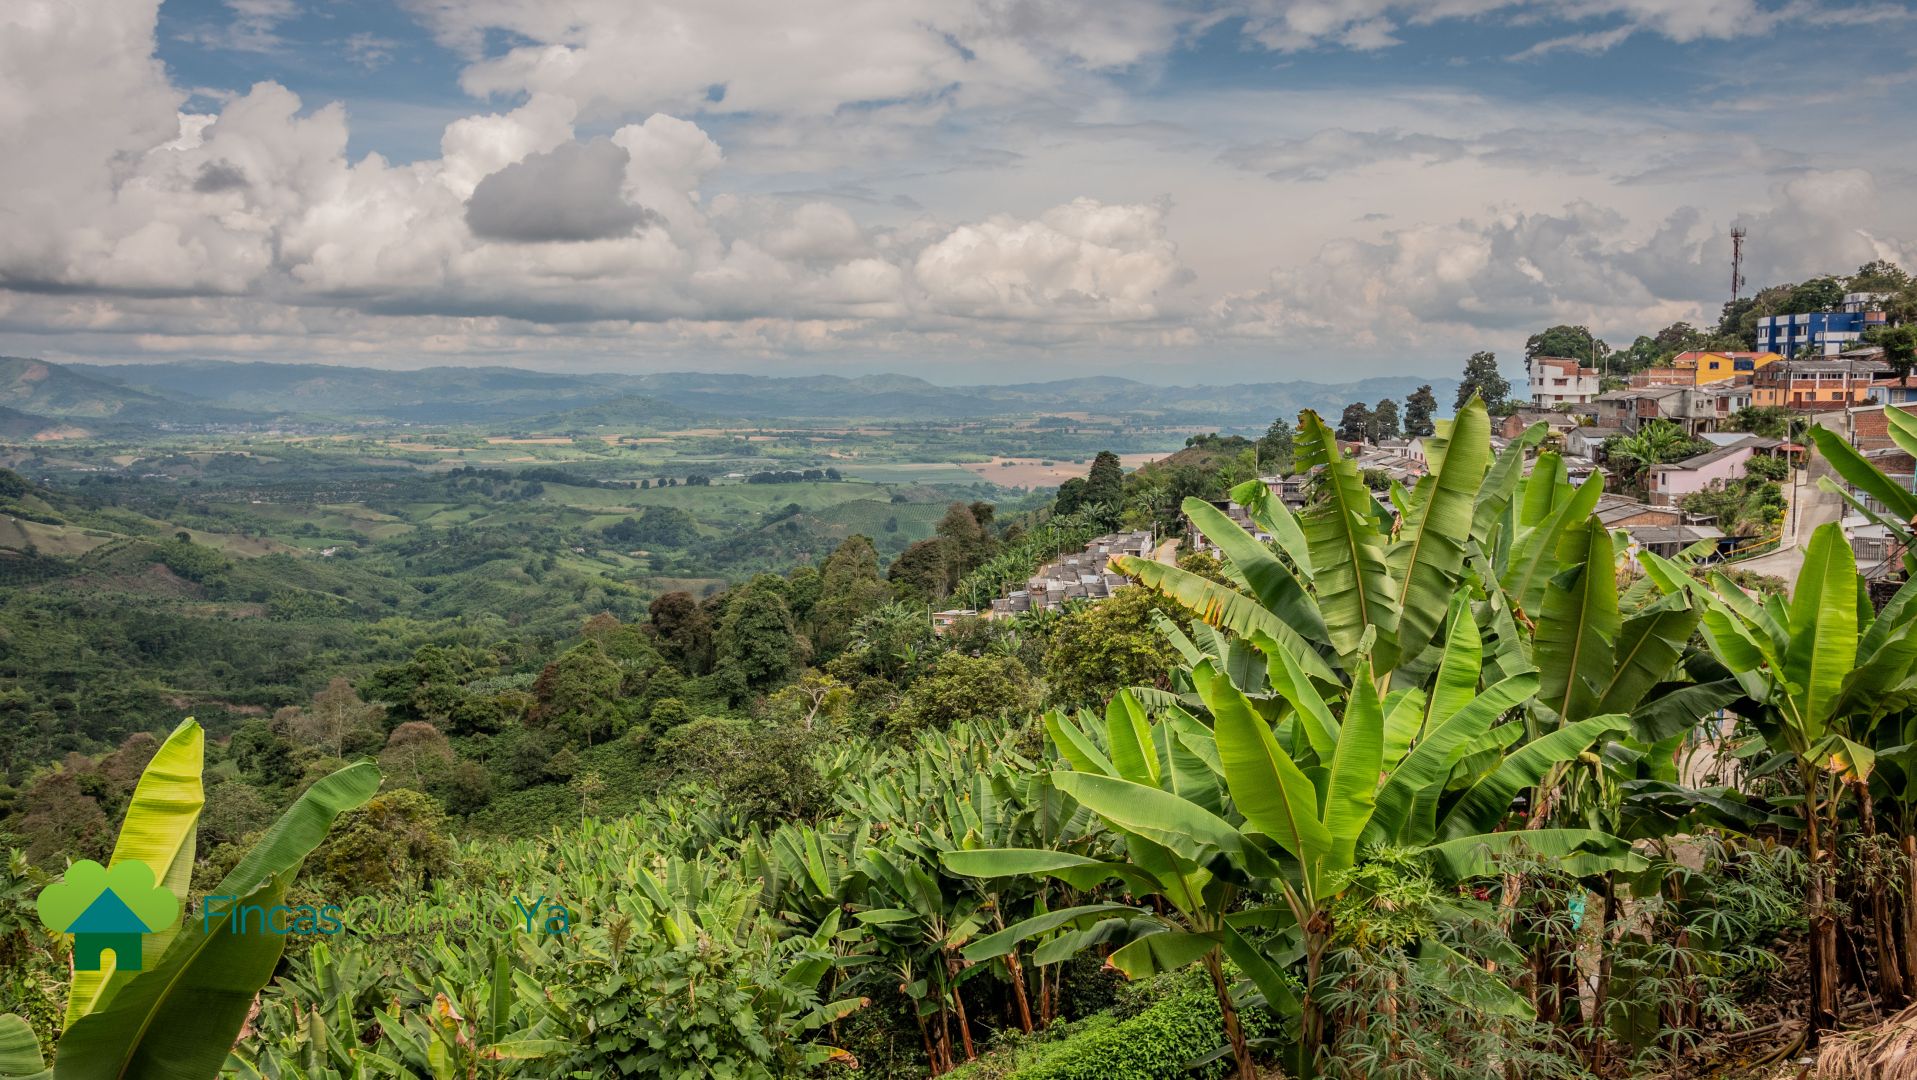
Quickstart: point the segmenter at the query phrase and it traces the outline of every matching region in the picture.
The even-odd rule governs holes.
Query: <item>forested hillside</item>
[[[1197,497],[1182,508],[1224,556],[1115,562],[1138,584],[1099,604],[934,629],[927,607],[979,574],[997,580],[1087,529],[1156,519],[1167,484],[1213,484],[1274,446],[1195,439],[1181,461],[1129,477],[1103,458],[1040,520],[955,501],[919,552],[886,566],[865,536],[846,538],[823,560],[704,595],[670,590],[641,603],[600,585],[543,583],[545,638],[390,640],[391,656],[273,711],[123,737],[115,749],[21,767],[6,824],[20,847],[6,872],[16,898],[69,857],[104,858],[156,813],[141,775],[189,776],[182,895],[285,889],[285,904],[339,925],[255,941],[260,998],[225,1063],[233,1076],[621,1075],[1076,1077],[1209,1075],[1478,1076],[1491,1060],[1529,1076],[1716,1074],[1733,1059],[1853,1045],[1823,1032],[1916,996],[1902,836],[1913,585],[1874,609],[1834,524],[1818,530],[1793,597],[1759,597],[1686,557],[1626,556],[1592,513],[1600,486],[1569,484],[1539,425],[1493,456],[1486,410],[1472,402],[1433,446],[1435,469],[1388,512],[1313,413],[1289,433],[1313,494],[1296,515],[1253,478],[1231,491],[1266,543]],[[245,599],[276,555],[241,559],[181,537],[104,543],[89,573],[173,589],[204,605],[297,603],[307,589],[349,605],[432,604],[446,588],[521,588],[480,579],[395,598],[373,578],[287,579],[285,598]],[[52,1050],[61,1013],[94,1033],[136,1021],[138,993],[88,1006],[64,986],[64,939],[18,930],[0,1035]],[[34,711],[14,745],[41,761],[69,746],[58,722]],[[16,509],[78,517],[84,509],[6,474]],[[227,1055],[227,1041],[151,1048],[128,1034],[130,1055]],[[1815,432],[1843,475],[1878,485],[1870,464]],[[291,834],[272,822],[287,805],[334,824]],[[296,879],[256,877],[262,865],[304,866]]]

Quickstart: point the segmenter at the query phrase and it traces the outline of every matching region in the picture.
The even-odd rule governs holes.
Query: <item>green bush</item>
[[[946,1075],[952,1080],[1184,1080],[1189,1077],[1225,1077],[1231,1070],[1229,1054],[1192,1072],[1186,1066],[1224,1046],[1223,1024],[1215,995],[1202,969],[1195,968],[1162,978],[1140,992],[1168,991],[1163,998],[1130,1018],[1120,1019],[1113,1013],[1098,1014],[1080,1022],[1056,1026],[1044,1036],[1008,1043],[1006,1050],[960,1067]],[[1275,1037],[1280,1027],[1265,1009],[1244,1009],[1240,1016],[1249,1038]]]

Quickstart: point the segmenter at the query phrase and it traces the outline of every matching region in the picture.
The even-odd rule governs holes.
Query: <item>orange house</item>
[[[1734,378],[1740,375],[1752,375],[1757,371],[1783,358],[1780,354],[1773,352],[1747,352],[1689,351],[1675,355],[1670,367],[1690,370],[1695,374],[1691,384],[1699,386]]]
[[[1804,411],[1844,407],[1845,403],[1860,404],[1869,402],[1871,383],[1888,368],[1875,360],[1790,360],[1774,362],[1754,373],[1751,405],[1760,408],[1773,407]]]

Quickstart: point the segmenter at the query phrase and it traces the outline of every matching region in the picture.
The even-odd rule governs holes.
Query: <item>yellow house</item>
[[[1733,378],[1739,375],[1749,375],[1775,361],[1784,359],[1776,352],[1710,351],[1690,351],[1676,355],[1671,362],[1673,367],[1691,369],[1694,373],[1694,385],[1700,386]]]

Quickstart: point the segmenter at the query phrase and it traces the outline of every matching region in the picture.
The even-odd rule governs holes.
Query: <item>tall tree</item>
[[[1352,402],[1344,408],[1336,433],[1338,439],[1350,442],[1358,442],[1365,441],[1370,433],[1371,421],[1371,410],[1362,402]]]
[[[899,595],[925,603],[930,603],[946,596],[946,546],[938,539],[926,539],[911,544],[893,561],[888,570],[888,578]]]
[[[1086,503],[1085,493],[1086,483],[1084,478],[1075,477],[1063,481],[1058,488],[1054,503],[1054,512],[1061,514],[1073,514],[1083,509]]]
[[[1553,356],[1575,359],[1599,368],[1611,351],[1609,346],[1595,337],[1587,327],[1560,324],[1533,335],[1527,340],[1525,354],[1527,361],[1543,356]]]
[[[1500,373],[1494,352],[1481,351],[1473,354],[1467,361],[1454,405],[1454,409],[1462,409],[1474,394],[1480,398],[1489,410],[1496,411],[1502,407],[1510,390],[1510,384]]]
[[[1122,466],[1117,455],[1110,451],[1100,451],[1096,456],[1087,475],[1084,495],[1086,504],[1095,506],[1116,505],[1122,501],[1124,476]]]
[[[1393,399],[1386,398],[1379,401],[1372,410],[1370,425],[1374,439],[1396,439],[1402,436],[1399,415],[1399,407]]]
[[[1256,443],[1258,462],[1261,469],[1289,472],[1293,468],[1294,448],[1294,435],[1291,423],[1281,416],[1272,421],[1265,434]]]
[[[1897,292],[1909,288],[1913,283],[1912,276],[1895,264],[1881,259],[1864,264],[1845,283],[1846,292]]]
[[[747,691],[762,692],[783,683],[802,663],[796,629],[781,591],[783,583],[773,575],[761,574],[745,585],[732,591],[715,638],[720,667],[734,673]]]
[[[1783,313],[1793,314],[1833,310],[1842,302],[1845,286],[1842,280],[1829,276],[1822,276],[1808,280],[1790,288]]]
[[[856,534],[844,540],[825,561],[820,571],[820,596],[814,608],[809,634],[818,660],[827,659],[841,651],[850,638],[851,629],[858,619],[890,601],[894,594],[880,573],[876,550],[868,537]]]
[[[1913,367],[1917,365],[1917,325],[1905,324],[1900,326],[1877,328],[1870,332],[1868,340],[1884,349],[1884,360],[1901,379],[1908,383]]]
[[[645,625],[646,632],[653,637],[660,653],[687,675],[700,675],[710,670],[712,654],[712,619],[703,607],[689,592],[676,591],[664,594],[653,600],[649,607],[649,620]]]
[[[1405,435],[1410,438],[1426,437],[1435,434],[1434,416],[1437,404],[1431,385],[1425,384],[1413,391],[1407,398],[1403,421]]]
[[[971,507],[964,503],[954,501],[934,529],[945,550],[945,575],[944,591],[949,592],[963,576],[984,562],[991,554],[991,538],[980,525]]]

